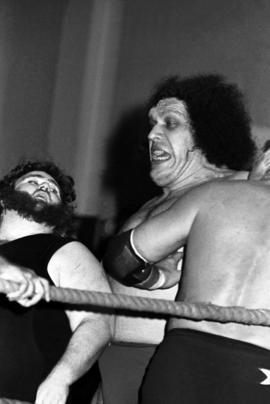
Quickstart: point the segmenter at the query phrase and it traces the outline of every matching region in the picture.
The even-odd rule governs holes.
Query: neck
[[[1,214],[0,236],[0,240],[5,240],[10,241],[19,238],[35,234],[46,233],[52,233],[53,229],[49,226],[26,219],[18,215],[16,211],[12,210],[6,210]]]
[[[219,178],[232,177],[236,174],[236,171],[229,169],[225,167],[219,168],[212,164],[208,163],[205,157],[199,152],[195,151],[192,158],[189,159],[182,172],[181,175],[178,175],[175,180],[163,188],[165,194],[169,194],[173,195],[188,189],[202,183]]]

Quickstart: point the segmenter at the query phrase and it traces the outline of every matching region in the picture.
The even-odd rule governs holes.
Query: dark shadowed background
[[[91,240],[90,244],[95,250],[99,240],[113,233],[121,222],[157,191],[147,176],[148,166],[146,143],[147,119],[144,103],[157,80],[166,75],[173,74],[188,75],[200,72],[216,72],[224,74],[228,79],[237,83],[246,95],[253,122],[253,131],[258,143],[262,144],[266,138],[270,138],[270,2],[266,0],[54,0],[0,0],[0,175],[4,174],[21,158],[52,158],[63,168],[75,177],[78,199],[78,216],[83,224],[82,239]]]

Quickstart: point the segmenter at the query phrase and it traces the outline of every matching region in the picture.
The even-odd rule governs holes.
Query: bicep
[[[48,267],[48,271],[56,286],[67,288],[103,292],[111,292],[111,290],[107,278],[101,265],[91,252],[82,244],[78,242],[73,242],[66,245],[59,250],[51,260]],[[72,329],[74,330],[78,324],[85,320],[95,319],[101,316],[90,311],[79,311],[73,310],[71,311],[66,311]]]
[[[149,219],[137,227],[134,231],[133,238],[134,244],[139,253],[146,259],[151,262],[156,262],[164,258],[173,252],[177,250],[180,246],[184,245],[191,229],[197,210],[190,198],[184,198],[178,201],[167,210],[156,216]]]
[[[101,265],[92,253],[82,243],[75,241],[64,246],[55,253],[48,265],[48,272],[57,286],[89,290],[95,290],[108,291],[109,287],[106,276]]]

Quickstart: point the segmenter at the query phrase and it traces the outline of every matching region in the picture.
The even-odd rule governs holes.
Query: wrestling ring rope
[[[0,398],[0,404],[33,404],[28,402],[17,400],[5,398]]]
[[[161,299],[157,299],[145,298],[127,295],[88,291],[50,286],[50,301],[72,304],[87,305],[104,308],[125,310],[148,313],[156,313],[159,315],[179,317],[185,318],[197,321],[206,320],[224,323],[231,322],[248,325],[253,325],[270,326],[270,310],[261,308],[257,309],[248,309],[244,307],[238,306],[223,307],[209,303],[198,303],[178,302]],[[0,293],[8,293],[17,289],[18,285],[16,282],[0,279]],[[0,398],[0,404],[30,404],[24,401],[14,400],[4,398]]]
[[[119,309],[149,313],[155,313],[177,317],[181,317],[198,321],[202,320],[206,320],[224,323],[232,322],[249,325],[253,325],[270,326],[270,310],[266,309],[249,309],[239,306],[233,306],[227,307],[219,306],[209,303],[198,303],[178,302],[161,299],[157,299],[145,298],[121,294],[117,294],[89,291],[67,288],[61,288],[50,285],[50,297],[51,301],[66,303],[70,304],[87,305],[98,307],[113,309]],[[0,293],[7,293],[16,290],[18,284],[16,282],[0,279]]]
[[[0,398],[0,404],[33,404],[28,402],[17,400],[5,398]]]

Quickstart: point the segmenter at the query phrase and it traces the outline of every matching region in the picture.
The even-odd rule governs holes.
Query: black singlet
[[[4,295],[0,295],[0,397],[5,397],[34,402],[37,388],[59,359],[64,351],[71,335],[69,324],[64,310],[65,306],[58,303],[49,303],[41,302],[30,308],[24,308],[16,303],[8,301]],[[54,253],[60,248],[73,240],[53,234],[38,234],[25,237],[0,245],[0,254],[13,263],[34,270],[38,275],[48,279],[51,284],[53,283],[47,271],[47,266]],[[98,381],[96,375],[94,381],[95,388]],[[79,402],[83,402],[81,397]]]

